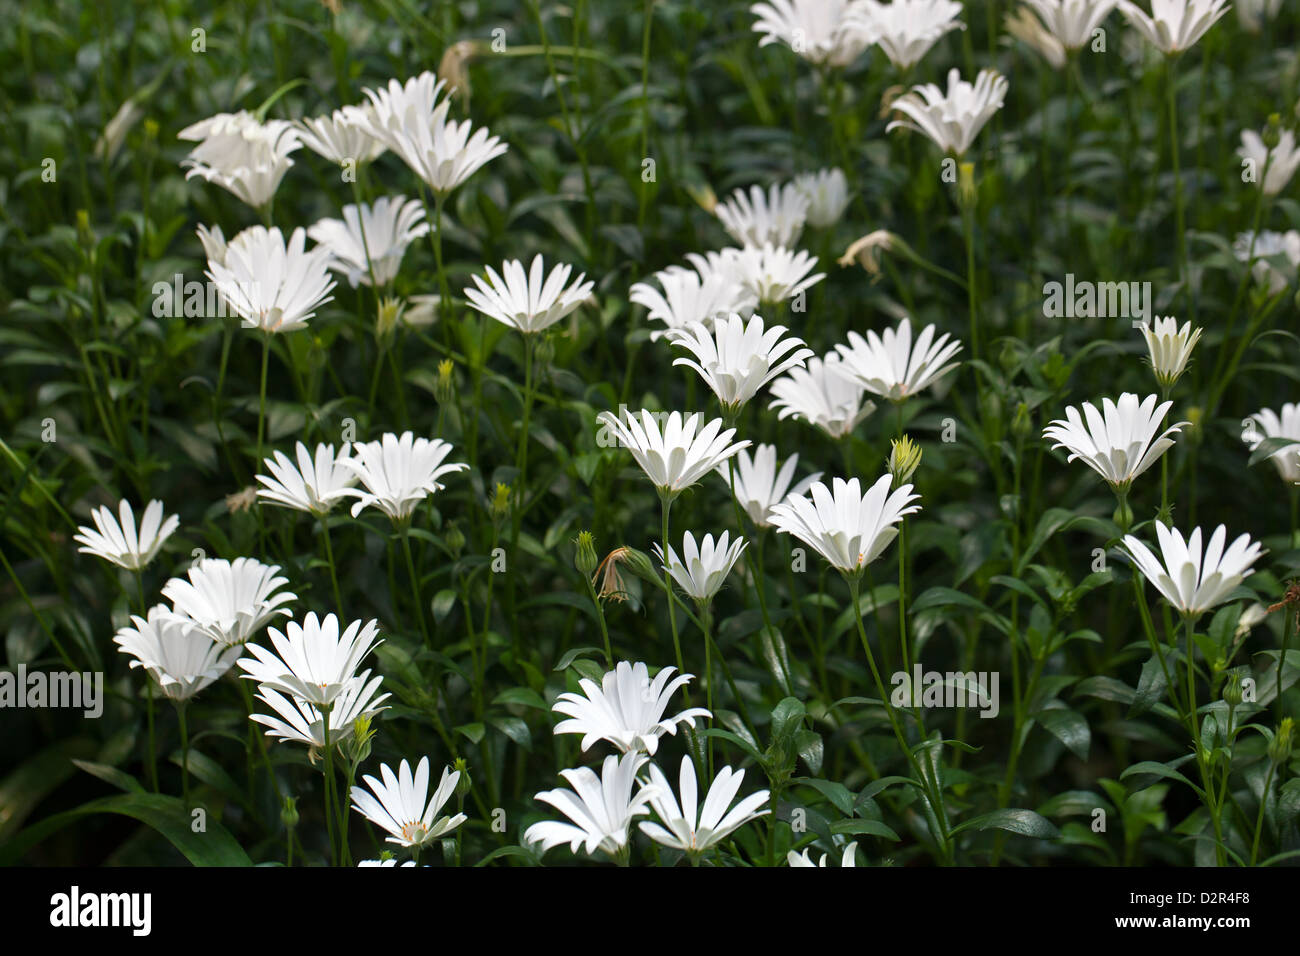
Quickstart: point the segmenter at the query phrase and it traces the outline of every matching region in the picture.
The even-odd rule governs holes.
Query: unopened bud
[[[1235,708],[1242,703],[1244,696],[1240,675],[1235,671],[1228,674],[1223,693],[1223,699],[1230,708]]]
[[[281,820],[286,828],[291,830],[297,826],[300,818],[296,805],[296,798],[291,796],[285,796],[282,801],[281,816]]]
[[[1276,764],[1281,765],[1289,759],[1292,749],[1293,719],[1287,716],[1281,722],[1268,749],[1268,757]]]
[[[503,519],[509,514],[511,489],[508,485],[498,482],[495,489],[495,494],[491,506],[492,517],[496,520]]]
[[[91,227],[89,213],[87,209],[78,209],[76,212],[76,228],[78,240],[85,249],[90,250],[95,244],[95,236]]]
[[[576,546],[575,565],[578,571],[590,580],[598,565],[598,559],[595,548],[594,537],[590,531],[581,531],[575,541]]]
[[[1023,438],[1032,432],[1032,417],[1026,402],[1019,402],[1012,422],[1011,429],[1013,435]]]
[[[378,304],[376,326],[376,337],[385,344],[390,341],[401,319],[406,307],[404,300],[392,297],[386,297]]]
[[[455,381],[453,373],[454,366],[452,359],[444,359],[438,363],[437,378],[435,384],[435,397],[439,404],[449,404],[455,396]]]
[[[922,449],[905,434],[901,439],[891,440],[891,451],[888,462],[888,470],[893,479],[893,487],[897,488],[909,481],[917,469],[922,459]]]
[[[457,758],[454,763],[454,770],[460,774],[455,788],[455,792],[458,798],[462,799],[467,796],[472,788],[472,779],[465,758]]]
[[[465,535],[458,525],[452,524],[445,533],[444,540],[448,548],[457,559],[465,546],[466,540]]]
[[[1116,525],[1122,530],[1126,531],[1131,527],[1133,519],[1133,513],[1126,497],[1120,499],[1114,512],[1112,518]]]
[[[1281,134],[1281,119],[1279,113],[1273,113],[1269,117],[1261,139],[1266,148],[1271,151],[1279,145]]]

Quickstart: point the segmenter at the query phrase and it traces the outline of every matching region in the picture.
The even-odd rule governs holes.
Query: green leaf
[[[531,734],[527,725],[521,718],[510,715],[489,715],[487,721],[524,749],[530,749],[532,742]]]
[[[1089,726],[1085,718],[1076,711],[1063,708],[1053,708],[1039,711],[1034,718],[1049,732],[1058,739],[1073,753],[1082,760],[1087,760],[1091,738]]]
[[[1263,439],[1252,452],[1248,460],[1248,466],[1252,466],[1260,461],[1271,457],[1283,449],[1300,444],[1300,440],[1284,436],[1274,436]]]
[[[779,702],[772,712],[771,736],[773,741],[792,735],[807,713],[804,706],[798,699],[791,697],[786,697]]]
[[[796,777],[791,782],[808,786],[819,791],[824,796],[843,814],[847,817],[853,815],[854,795],[842,783],[807,777]]]
[[[1028,809],[1001,809],[972,819],[961,824],[953,829],[954,833],[970,828],[978,830],[999,829],[1037,839],[1056,839],[1060,834],[1056,827],[1040,814]]]
[[[11,866],[28,850],[53,833],[85,817],[102,813],[111,813],[127,816],[142,822],[161,834],[195,866],[245,867],[254,865],[234,837],[217,821],[208,818],[204,832],[194,832],[190,812],[179,798],[164,795],[130,793],[98,799],[72,810],[50,816],[26,828],[0,849],[0,865]]]
[[[524,687],[518,687],[504,690],[492,700],[493,705],[512,704],[529,707],[544,711],[549,709],[544,699],[534,690]]]
[[[115,767],[96,762],[73,759],[72,764],[84,771],[127,793],[143,793],[148,792],[134,777]]]
[[[829,825],[831,832],[837,834],[862,835],[869,835],[899,842],[900,838],[890,827],[879,821],[866,819],[847,819],[833,822]]]
[[[1167,688],[1167,680],[1159,658],[1153,655],[1144,664],[1141,672],[1137,689],[1127,715],[1130,718],[1139,716],[1149,711],[1163,698]]]
[[[1165,764],[1152,761],[1142,761],[1126,768],[1120,775],[1121,780],[1137,774],[1152,774],[1157,776],[1176,780],[1185,784],[1190,787],[1199,794],[1201,790],[1192,781],[1175,769]]]

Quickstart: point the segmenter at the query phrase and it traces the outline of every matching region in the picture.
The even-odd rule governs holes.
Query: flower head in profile
[[[402,759],[397,775],[387,764],[380,764],[381,780],[367,774],[363,779],[370,789],[354,785],[350,793],[354,809],[389,834],[385,841],[407,847],[419,848],[445,835],[464,823],[467,818],[463,813],[441,814],[442,809],[453,795],[461,774],[444,766],[439,783],[432,795],[427,795],[430,775],[428,756],[421,759],[413,776],[409,763]]]
[[[1175,609],[1185,616],[1195,617],[1225,602],[1245,577],[1252,573],[1252,566],[1263,553],[1262,546],[1243,533],[1225,549],[1227,531],[1222,524],[1216,528],[1203,552],[1201,528],[1195,528],[1187,540],[1177,531],[1157,521],[1155,525],[1161,553],[1159,558],[1140,540],[1131,534],[1124,537],[1123,545],[1143,575]]]
[[[372,206],[350,204],[343,207],[343,219],[323,218],[308,229],[308,236],[331,254],[330,268],[345,275],[353,289],[359,285],[386,286],[396,278],[404,255],[410,244],[430,232],[423,204],[418,200],[398,196],[378,198]]]
[[[278,590],[287,583],[287,578],[278,576],[279,566],[265,565],[253,558],[241,557],[232,562],[224,559],[203,558],[188,569],[188,579],[172,578],[162,587],[162,595],[172,602],[174,612],[190,619],[210,640],[223,645],[242,645],[264,625],[279,615],[290,616],[290,610],[282,605],[297,599],[296,593]]]
[[[280,451],[263,461],[272,476],[257,475],[256,479],[265,487],[257,488],[257,498],[268,502],[319,516],[329,512],[336,501],[345,496],[344,491],[356,483],[356,473],[341,464],[349,455],[350,445],[344,444],[337,455],[332,444],[318,443],[314,453],[301,441],[295,447],[296,464]]]
[[[807,223],[815,228],[827,228],[838,222],[848,205],[849,198],[847,181],[843,172],[837,168],[827,168],[816,172],[801,174],[794,179],[793,186],[808,199]]]
[[[1027,6],[1019,6],[1004,15],[1004,29],[1010,36],[1023,42],[1042,57],[1053,70],[1062,70],[1068,63],[1067,53],[1062,43]]]
[[[1044,429],[1043,436],[1054,442],[1053,448],[1067,448],[1070,453],[1067,460],[1081,459],[1117,490],[1123,491],[1175,443],[1170,435],[1178,433],[1187,422],[1179,422],[1161,432],[1161,424],[1173,402],[1166,401],[1157,406],[1158,397],[1154,394],[1139,402],[1137,394],[1123,393],[1116,402],[1106,397],[1100,412],[1092,403],[1084,403],[1082,414],[1074,406],[1066,407],[1066,419],[1053,421]]]
[[[848,333],[848,344],[836,345],[842,361],[832,369],[872,393],[894,402],[901,402],[924,390],[959,364],[950,361],[963,347],[946,333],[936,336],[937,328],[933,325],[926,326],[913,344],[910,319],[904,318],[897,329],[886,329],[881,336],[869,330],[866,341],[855,332]]]
[[[358,166],[373,161],[387,151],[385,144],[369,135],[363,126],[350,116],[347,110],[334,110],[330,115],[313,118],[305,118],[294,121],[301,143],[325,159],[341,166],[352,164]],[[363,111],[371,111],[371,106],[358,107]]]
[[[777,42],[786,44],[794,52],[814,66],[842,67],[851,64],[872,41],[849,21],[855,0],[766,0],[749,7],[756,19],[752,29],[761,34],[760,47]]]
[[[1281,478],[1289,484],[1300,484],[1300,404],[1288,403],[1282,406],[1280,415],[1268,408],[1263,409],[1251,416],[1251,421],[1263,431],[1262,435],[1251,428],[1249,447],[1252,452],[1266,439],[1289,439],[1296,443],[1280,447],[1269,456]]]
[[[493,159],[505,153],[508,147],[483,127],[472,133],[472,122],[447,120],[451,100],[441,96],[446,85],[431,72],[426,71],[402,84],[395,79],[379,90],[364,89],[372,109],[349,107],[345,110],[347,117],[395,153],[437,194],[445,196]]]
[[[725,428],[721,418],[705,422],[698,412],[685,417],[680,412],[662,413],[643,410],[637,414],[629,413],[624,419],[609,412],[602,412],[597,420],[618,444],[628,449],[661,496],[673,497],[696,483],[705,475],[738,451],[751,445],[748,440],[732,443],[735,428]]]
[[[1270,150],[1259,133],[1252,130],[1243,130],[1241,134],[1242,144],[1237,153],[1249,166],[1254,175],[1254,180],[1266,196],[1276,196],[1284,190],[1300,167],[1300,151],[1297,147],[1294,133],[1287,128],[1279,131],[1277,145]]]
[[[712,272],[720,272],[739,285],[761,304],[778,304],[797,296],[825,278],[825,273],[810,274],[819,262],[817,258],[802,250],[793,250],[767,243],[761,246],[730,247],[717,252],[710,252],[702,256],[694,253],[688,254],[687,258],[702,276]]]
[[[794,416],[819,428],[834,439],[845,438],[863,420],[875,410],[875,404],[866,398],[866,389],[856,380],[842,374],[838,367],[841,362],[838,353],[833,352],[822,358],[808,358],[805,368],[793,367],[784,376],[773,381],[770,390],[774,398],[769,407],[778,411],[779,420]]]
[[[827,868],[828,854],[823,854],[819,862],[815,864],[812,860],[810,848],[798,853],[793,850],[788,851],[787,858],[787,865],[792,868],[813,867]],[[840,867],[856,867],[856,859],[857,843],[854,841],[847,844],[843,849]]]
[[[555,725],[554,734],[579,733],[583,735],[581,748],[584,752],[598,740],[608,741],[623,753],[643,752],[653,755],[663,734],[675,734],[680,723],[694,728],[696,717],[712,717],[711,712],[702,708],[690,708],[666,719],[664,714],[674,693],[694,677],[688,673],[673,677],[675,667],[662,667],[651,680],[646,664],[622,661],[603,676],[600,687],[585,677],[578,682],[582,693],[568,692],[560,694],[552,710],[569,718]]]
[[[263,209],[269,204],[282,179],[294,162],[288,156],[300,147],[298,130],[290,122],[279,120],[259,121],[252,113],[242,110],[236,113],[221,113],[183,129],[178,135],[179,139],[198,143],[181,165],[189,167],[186,178],[197,176],[224,188],[255,209]]]
[[[709,271],[702,275],[697,270],[671,266],[653,275],[660,289],[645,281],[631,285],[628,300],[647,308],[649,319],[662,322],[667,328],[650,331],[650,339],[655,341],[676,329],[683,329],[697,323],[711,329],[716,321],[734,314],[751,315],[757,305],[757,297],[747,290],[730,274],[722,271]]]
[[[723,840],[741,826],[770,812],[765,806],[769,799],[768,790],[759,790],[732,805],[743,782],[745,771],[725,766],[719,771],[709,787],[702,807],[698,805],[699,794],[694,765],[688,755],[681,760],[679,775],[680,802],[674,794],[672,786],[656,765],[649,764],[650,783],[657,789],[650,803],[660,822],[647,821],[639,823],[640,830],[659,844],[697,856]]]
[[[957,68],[952,68],[948,75],[947,93],[935,84],[919,85],[893,102],[892,109],[902,114],[904,118],[891,121],[886,128],[887,133],[897,127],[904,127],[927,136],[944,152],[960,157],[968,151],[976,136],[991,117],[1002,107],[1008,86],[1007,80],[995,70],[985,69],[979,73],[974,84],[962,79]]]
[[[1203,332],[1200,327],[1193,330],[1190,322],[1185,322],[1180,330],[1175,317],[1155,317],[1152,324],[1142,324],[1141,330],[1147,345],[1150,362],[1158,384],[1164,389],[1169,390],[1182,375]]]
[[[714,213],[733,240],[742,245],[761,246],[767,242],[775,246],[791,247],[799,238],[808,215],[809,203],[808,196],[793,183],[782,185],[772,185],[766,192],[757,185],[751,186],[748,192],[742,188],[736,189],[728,200],[720,203],[714,208]]]
[[[1263,29],[1265,21],[1276,17],[1281,10],[1282,0],[1237,0],[1234,4],[1237,11],[1240,24],[1247,32],[1257,34]]]
[[[252,714],[250,719],[269,728],[266,734],[282,741],[302,743],[316,750],[346,742],[355,733],[357,721],[363,717],[370,717],[388,708],[383,702],[391,695],[386,693],[375,696],[382,682],[382,676],[371,677],[368,669],[347,685],[335,699],[327,715],[311,704],[292,696],[286,696],[267,685],[260,686],[257,697],[269,706],[277,715]]]
[[[906,516],[921,510],[919,505],[911,504],[921,496],[912,493],[913,485],[905,484],[891,491],[893,477],[885,473],[864,494],[857,478],[847,480],[835,477],[830,488],[823,482],[814,483],[807,495],[792,495],[772,509],[772,523],[779,532],[790,534],[816,550],[834,567],[846,576],[860,574],[866,566],[883,552],[898,534],[896,526]]]
[[[658,543],[653,547],[664,568],[682,590],[699,605],[708,605],[719,590],[747,545],[746,541],[739,537],[733,542],[729,542],[729,532],[724,532],[716,543],[711,534],[707,534],[698,545],[692,533],[686,532],[683,542],[683,550],[681,560],[669,543],[666,557]]]
[[[541,332],[563,319],[584,303],[591,295],[594,285],[581,274],[570,284],[569,278],[573,268],[567,264],[556,265],[547,276],[542,255],[537,254],[526,274],[521,261],[513,260],[503,263],[502,275],[498,275],[490,266],[486,268],[488,277],[486,281],[477,275],[472,277],[477,288],[466,288],[463,292],[472,308],[525,334]]]
[[[1253,263],[1251,270],[1256,281],[1267,288],[1269,295],[1276,295],[1284,290],[1295,279],[1300,268],[1300,231],[1292,230],[1282,233],[1263,229],[1256,234],[1249,231],[1238,235],[1234,242],[1234,256],[1243,263]]]
[[[1023,0],[1024,4],[1033,10],[1044,28],[1067,51],[1077,51],[1094,40],[1094,33],[1115,8],[1119,0]]]
[[[246,649],[254,656],[238,660],[246,678],[317,707],[329,707],[357,678],[357,670],[362,660],[378,643],[378,621],[353,621],[341,633],[339,619],[332,612],[321,619],[313,612],[309,612],[301,625],[293,621],[287,622],[285,634],[270,626],[268,632],[274,652],[255,644],[247,644]]]
[[[239,647],[229,647],[216,643],[186,618],[176,615],[160,604],[150,608],[146,619],[132,614],[130,626],[119,629],[114,639],[120,651],[133,657],[130,667],[143,667],[165,696],[174,701],[187,700],[220,678],[233,664],[239,653]]]
[[[203,224],[199,224],[196,230],[196,234],[200,240],[206,259],[219,263],[224,263],[228,246],[220,226],[215,226],[210,229]]]
[[[328,248],[318,245],[308,252],[305,248],[306,232],[301,227],[294,230],[287,245],[278,228],[254,226],[239,233],[227,246],[224,262],[209,260],[207,274],[233,312],[241,317],[243,327],[258,329],[266,333],[284,333],[306,327],[318,307],[331,300],[329,293],[335,285],[328,272],[332,254]]]
[[[850,21],[859,33],[879,45],[896,70],[906,71],[916,65],[943,36],[954,30],[965,29],[965,25],[958,18],[962,11],[962,4],[953,0],[894,0],[884,3],[873,0],[860,0],[850,17]]]
[[[107,506],[101,506],[91,512],[95,527],[80,526],[74,540],[80,544],[79,552],[92,554],[128,570],[139,570],[152,562],[165,542],[179,526],[179,517],[175,515],[164,517],[164,506],[160,500],[151,500],[145,508],[138,530],[132,507],[124,498],[119,504],[117,518]]]
[[[775,445],[761,444],[754,449],[753,459],[746,451],[739,451],[734,462],[734,495],[743,509],[758,528],[771,527],[771,509],[792,494],[802,494],[822,476],[817,472],[792,485],[799,458],[798,454],[792,454],[778,471],[777,451]],[[716,473],[731,485],[732,473],[729,463],[717,467]]]
[[[787,327],[777,325],[766,329],[762,317],[756,314],[746,322],[736,313],[725,320],[717,319],[711,331],[701,323],[668,332],[668,338],[675,344],[690,351],[695,358],[678,358],[673,362],[696,370],[716,395],[725,412],[734,414],[771,380],[792,367],[801,366],[813,353],[798,337],[786,336]]]
[[[1139,5],[1127,0],[1119,0],[1118,9],[1146,41],[1166,55],[1178,54],[1194,46],[1229,9],[1229,0],[1150,0],[1152,12],[1149,16]]]
[[[362,487],[345,489],[343,493],[358,498],[351,511],[354,518],[369,506],[377,507],[396,523],[407,520],[424,499],[445,486],[438,480],[445,475],[465,470],[470,466],[464,463],[444,464],[445,459],[452,450],[452,445],[440,439],[417,438],[408,430],[399,437],[393,433],[385,433],[380,440],[353,445],[353,455],[339,462],[354,472]]]
[[[556,789],[538,793],[535,798],[557,809],[572,822],[545,821],[530,825],[524,836],[525,844],[540,844],[542,852],[567,842],[574,853],[581,845],[589,856],[601,851],[615,857],[628,843],[630,827],[637,817],[648,814],[648,802],[657,792],[653,786],[638,786],[636,773],[648,758],[641,753],[627,753],[620,757],[609,755],[604,760],[600,777],[589,767],[563,770],[561,775],[573,789]]]

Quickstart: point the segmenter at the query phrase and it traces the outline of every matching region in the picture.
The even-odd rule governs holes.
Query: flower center
[[[412,821],[402,825],[401,830],[402,838],[409,843],[414,844],[421,843],[428,831],[425,825],[420,821]]]

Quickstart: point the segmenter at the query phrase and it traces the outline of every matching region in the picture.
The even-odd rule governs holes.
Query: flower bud
[[[281,820],[283,824],[287,829],[291,830],[297,826],[300,818],[299,813],[296,807],[296,798],[291,796],[285,796],[282,801],[281,814]]]
[[[544,333],[540,333],[535,348],[535,359],[539,368],[550,365],[554,361],[556,349],[553,337]]]
[[[463,800],[469,793],[472,787],[472,780],[467,763],[464,758],[456,758],[453,769],[460,774],[455,789],[455,793],[457,797]]]
[[[1289,759],[1292,749],[1293,719],[1286,716],[1278,727],[1273,739],[1268,748],[1268,757],[1276,764],[1281,765]]]
[[[590,580],[598,565],[598,560],[595,548],[594,536],[588,531],[581,531],[575,541],[577,548],[575,559],[575,565],[578,571]]]
[[[1133,512],[1126,497],[1120,499],[1114,512],[1111,518],[1120,529],[1126,531],[1131,527],[1133,520]]]
[[[1262,134],[1261,139],[1266,148],[1271,151],[1279,145],[1281,133],[1281,121],[1279,113],[1274,113],[1269,116],[1265,129]]]
[[[444,540],[448,548],[457,559],[465,546],[466,540],[465,536],[458,524],[452,524],[444,534]]]
[[[717,198],[711,187],[707,185],[691,185],[687,184],[686,191],[691,197],[706,213],[713,214],[717,205]]]
[[[76,228],[78,239],[83,248],[89,250],[94,247],[96,239],[92,229],[88,210],[79,208],[76,212]]]
[[[905,434],[901,439],[891,440],[891,451],[888,462],[888,470],[893,479],[893,487],[897,488],[909,481],[917,469],[922,459],[922,449]]]
[[[491,512],[494,520],[502,520],[509,514],[511,491],[510,487],[504,483],[498,482],[496,485],[495,494],[491,504]]]
[[[454,366],[452,359],[444,359],[438,363],[438,372],[435,384],[435,399],[442,405],[449,404],[455,397],[455,381],[453,373]]]
[[[390,341],[405,310],[405,302],[398,298],[386,297],[378,304],[376,326],[376,337],[381,343],[386,344]]]
[[[1235,708],[1242,703],[1244,696],[1240,674],[1234,671],[1227,675],[1227,679],[1223,692],[1223,699],[1230,708]]]

